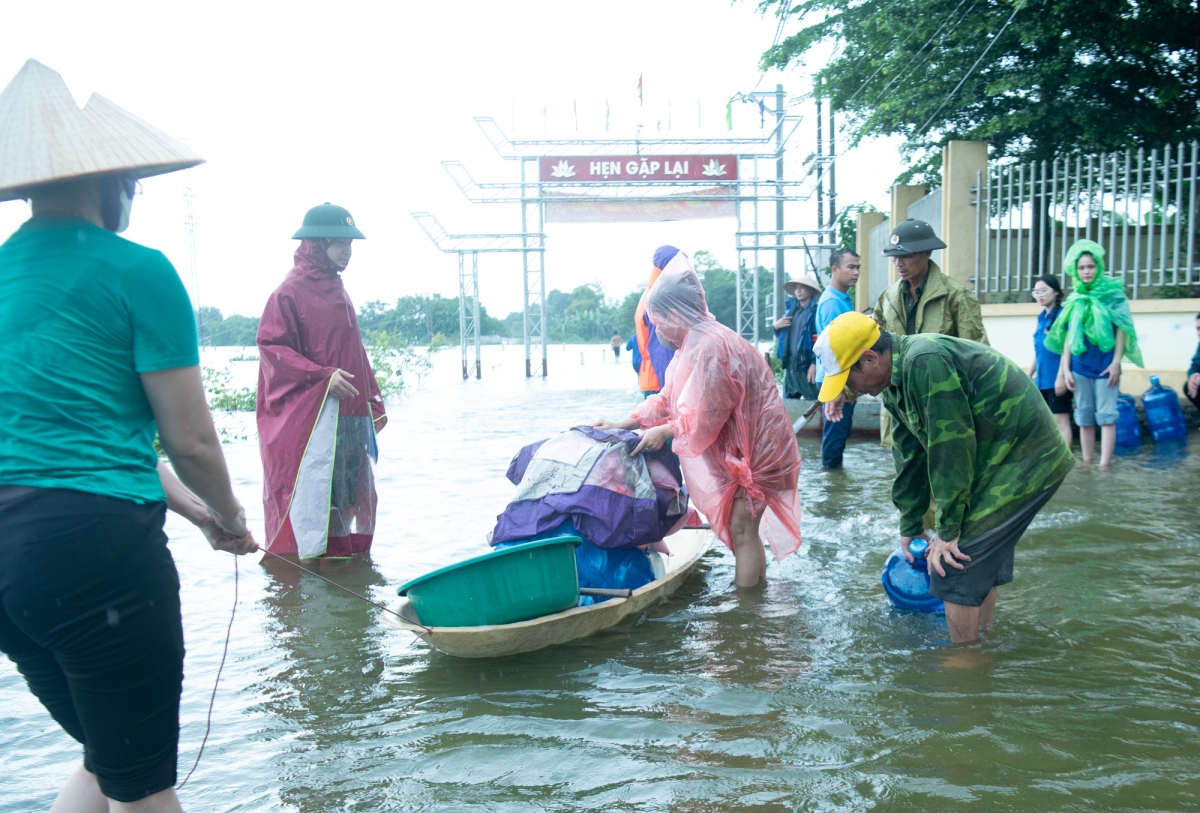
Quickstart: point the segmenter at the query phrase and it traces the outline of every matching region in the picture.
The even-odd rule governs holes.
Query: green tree
[[[873,212],[878,211],[875,206],[867,203],[859,203],[842,208],[838,213],[836,222],[838,235],[837,242],[839,247],[846,248],[857,252],[857,214],[865,212]],[[829,275],[823,275],[822,279],[827,280]]]
[[[693,264],[703,285],[709,310],[720,323],[736,330],[736,276],[734,272],[721,266],[709,251],[697,250],[693,257]]]
[[[521,312],[510,312],[503,320],[507,328],[507,336],[514,338],[523,337],[524,333],[523,320]]]
[[[801,29],[764,53],[761,66],[783,68],[802,60],[817,43],[837,41],[838,52],[816,75],[816,92],[847,117],[855,141],[868,136],[903,136],[903,150],[913,163],[898,179],[940,183],[941,146],[951,139],[988,140],[994,156],[1044,160],[1076,150],[1090,152],[1161,144],[1200,136],[1199,9],[1195,0],[832,0],[761,0],[760,7],[800,17]]]
[[[593,311],[604,304],[603,292],[591,285],[583,285],[575,288],[571,294],[570,304],[567,309],[568,313],[574,312]]]
[[[636,310],[645,288],[639,288],[629,292],[617,308],[615,329],[621,332],[622,336],[626,338],[634,333]]]
[[[426,351],[420,353],[397,334],[382,330],[371,330],[364,333],[364,339],[368,352],[371,367],[382,396],[386,399],[401,395],[414,377],[418,381],[432,369],[432,354],[441,344],[440,334],[434,337]]]
[[[211,338],[210,343],[215,346],[225,346],[246,347],[255,345],[260,318],[256,317],[251,317],[235,314],[227,317],[218,325],[210,326]]]
[[[258,317],[249,317],[236,314],[224,318],[219,309],[209,306],[204,306],[196,310],[195,316],[199,343],[202,346],[234,346],[243,347],[255,345],[258,326],[260,321]]]
[[[457,342],[459,335],[459,304],[457,298],[446,298],[436,294],[431,296],[411,296],[401,297],[392,308],[380,301],[367,302],[358,313],[360,329],[364,335],[379,331],[398,337],[408,344],[427,344],[440,334]],[[506,323],[487,314],[486,306],[480,305],[479,335],[509,336],[510,331]]]

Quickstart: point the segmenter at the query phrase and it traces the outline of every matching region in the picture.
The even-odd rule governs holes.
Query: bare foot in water
[[[942,661],[943,668],[965,670],[982,668],[990,663],[990,655],[977,646],[979,642],[977,641],[968,646],[956,646],[948,653]]]

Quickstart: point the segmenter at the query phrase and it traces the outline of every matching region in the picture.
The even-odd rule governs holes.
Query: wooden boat
[[[672,554],[665,557],[665,572],[662,577],[633,591],[629,598],[614,598],[588,606],[576,607],[526,621],[508,624],[470,627],[425,627],[419,623],[407,598],[401,598],[390,606],[397,615],[384,614],[384,621],[392,626],[419,635],[434,648],[454,656],[468,658],[490,658],[529,652],[582,638],[615,625],[628,617],[640,615],[645,608],[675,592],[698,563],[714,539],[713,531],[705,529],[684,529],[666,539]]]

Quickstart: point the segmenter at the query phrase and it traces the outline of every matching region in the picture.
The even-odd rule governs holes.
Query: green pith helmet
[[[890,245],[883,250],[883,254],[889,256],[903,256],[947,247],[945,243],[938,238],[930,224],[926,222],[909,218],[894,229],[890,238]]]
[[[341,238],[364,239],[366,238],[356,226],[353,218],[345,208],[327,202],[312,208],[305,214],[302,227],[293,235],[293,239],[337,239]]]

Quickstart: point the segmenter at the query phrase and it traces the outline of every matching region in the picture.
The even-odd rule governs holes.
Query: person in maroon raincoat
[[[356,313],[340,278],[351,256],[351,240],[365,238],[346,209],[328,203],[310,209],[294,239],[301,239],[292,270],[267,302],[257,333],[260,362],[256,412],[264,475],[264,508],[267,549],[275,553],[299,554],[300,558],[343,557],[371,549],[377,504],[372,466],[377,457],[375,435],[386,423],[384,404],[361,338]]]

